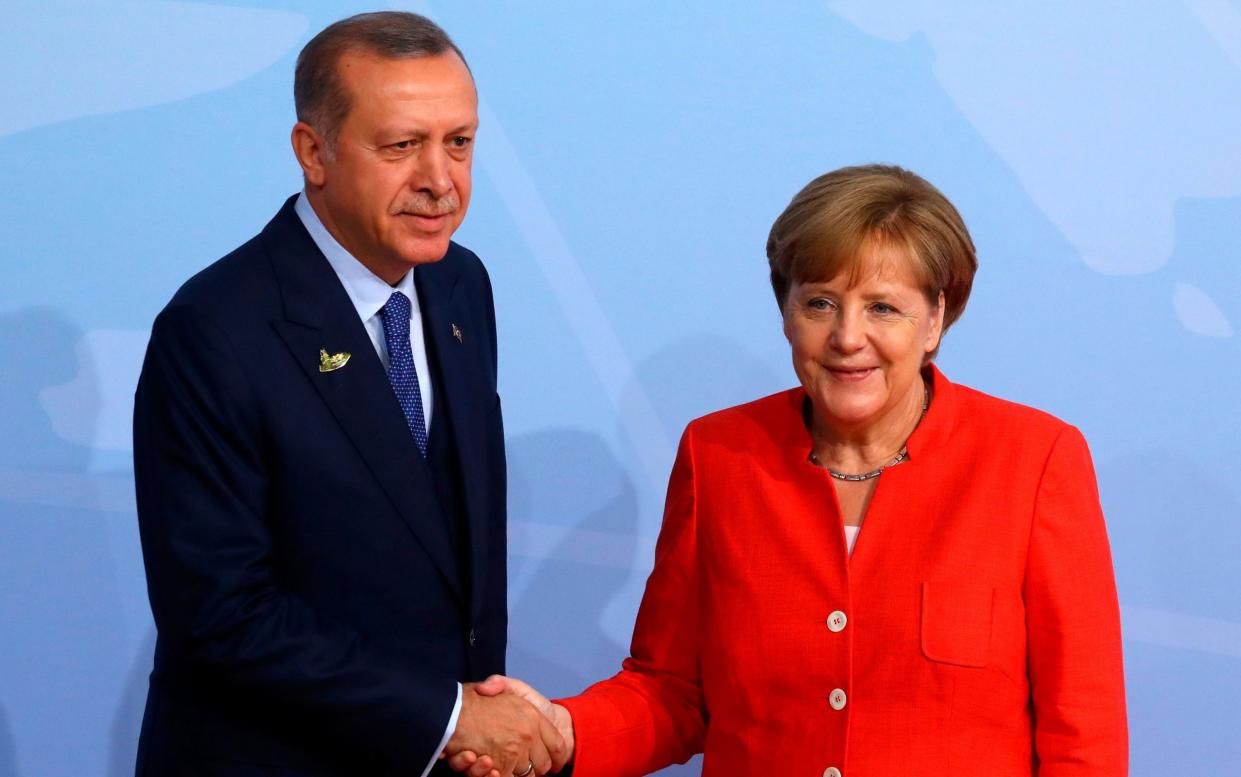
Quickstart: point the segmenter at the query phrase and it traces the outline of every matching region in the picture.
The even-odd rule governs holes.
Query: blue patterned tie
[[[405,295],[399,291],[393,293],[380,312],[382,319],[389,360],[388,377],[404,414],[410,431],[421,454],[425,457],[427,448],[427,433],[418,378],[414,363],[410,340],[411,303]]]

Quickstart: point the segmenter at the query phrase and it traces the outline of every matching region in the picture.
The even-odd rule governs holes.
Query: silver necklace
[[[852,474],[840,472],[829,467],[825,467],[832,478],[843,481],[852,482],[857,482],[869,480],[878,477],[886,468],[898,465],[908,459],[907,443],[900,450],[893,459],[873,470],[858,474]],[[929,391],[924,382],[924,395],[919,424],[929,408]],[[820,465],[817,455],[812,449],[809,455],[809,461],[816,465]]]

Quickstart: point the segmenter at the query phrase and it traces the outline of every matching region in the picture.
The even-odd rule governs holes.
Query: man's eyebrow
[[[396,125],[379,129],[379,134],[385,137],[410,137],[424,139],[433,134],[433,130],[423,127],[416,127]],[[456,135],[476,131],[479,122],[470,121],[461,124],[446,131],[444,135]]]
[[[414,137],[421,138],[427,136],[430,132],[426,129],[394,124],[392,125],[379,127],[377,131],[377,135],[384,138],[403,137]]]

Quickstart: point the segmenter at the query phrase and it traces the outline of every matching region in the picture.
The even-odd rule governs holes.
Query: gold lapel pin
[[[351,354],[347,352],[342,352],[329,355],[326,350],[321,348],[319,354],[319,372],[324,373],[334,371],[344,367],[350,359]]]
[[[451,324],[452,335],[456,338],[459,343],[463,343],[463,334],[461,329],[454,323]]]

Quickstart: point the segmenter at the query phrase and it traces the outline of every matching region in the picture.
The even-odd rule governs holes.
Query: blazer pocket
[[[965,583],[923,582],[921,592],[921,646],[924,656],[933,661],[965,667],[983,667],[987,665],[990,651],[995,590],[991,587]]]

